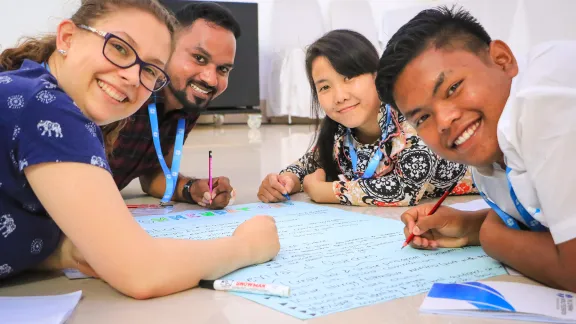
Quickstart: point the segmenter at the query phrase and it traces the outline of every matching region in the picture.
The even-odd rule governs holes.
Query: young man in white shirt
[[[531,51],[525,65],[519,66],[510,48],[502,41],[492,40],[481,25],[467,11],[442,7],[422,12],[401,28],[391,39],[381,59],[376,84],[383,101],[391,104],[402,113],[429,147],[443,158],[473,166],[476,185],[492,208],[476,212],[459,211],[443,206],[432,216],[424,217],[431,208],[430,204],[417,206],[401,216],[406,225],[405,233],[417,235],[412,242],[413,247],[424,248],[449,247],[480,244],[489,255],[511,266],[524,274],[549,286],[576,291],[576,199],[571,199],[576,177],[576,125],[576,42],[567,41],[541,44]]]

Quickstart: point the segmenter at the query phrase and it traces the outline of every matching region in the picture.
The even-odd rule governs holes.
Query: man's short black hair
[[[187,5],[177,11],[175,15],[182,28],[186,28],[192,25],[197,19],[202,19],[226,29],[232,32],[237,40],[241,35],[241,29],[239,24],[229,9],[216,3],[208,2],[198,1]]]
[[[477,54],[488,48],[492,40],[481,24],[467,11],[462,8],[441,6],[435,8],[423,10],[396,32],[388,42],[380,61],[376,81],[376,86],[381,99],[384,103],[388,103],[397,108],[393,94],[394,85],[399,75],[410,62],[430,46],[434,46],[438,49],[451,48],[464,48]]]

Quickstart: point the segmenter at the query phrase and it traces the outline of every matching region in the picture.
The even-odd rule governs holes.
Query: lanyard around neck
[[[365,170],[362,174],[362,178],[366,179],[370,178],[374,175],[381,160],[383,155],[380,145],[378,145],[375,152],[372,155]],[[355,179],[358,179],[358,156],[356,151],[354,147],[352,135],[350,129],[347,130],[346,144],[348,148],[351,162]],[[386,105],[386,115],[385,126],[382,132],[382,141],[386,140],[388,136],[388,126],[391,121],[391,107],[388,105]]]
[[[163,155],[160,143],[157,112],[156,103],[155,102],[148,105],[148,109],[153,141],[158,159],[165,176],[166,182],[166,189],[160,203],[162,205],[168,205],[172,198],[175,190],[178,178],[185,132],[185,119],[182,118],[178,120],[178,124],[173,154],[171,170],[168,167]]]
[[[511,170],[508,166],[506,169],[506,177],[508,184],[510,192],[510,196],[518,212],[523,219],[526,224],[532,231],[543,232],[549,231],[549,229],[543,225],[532,216],[524,207],[520,202],[517,197],[511,183],[509,179],[509,174]],[[510,215],[503,210],[496,204],[489,199],[481,190],[478,190],[482,198],[486,201],[489,206],[493,209],[507,226],[514,229],[520,229],[520,228],[516,220]],[[540,213],[540,210],[536,209],[535,214]]]

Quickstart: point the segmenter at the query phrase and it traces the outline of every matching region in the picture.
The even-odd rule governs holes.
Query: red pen
[[[428,216],[434,214],[444,201],[454,189],[458,183],[454,183],[441,197],[433,207],[427,215]],[[415,236],[412,232],[406,240],[403,245],[401,249],[402,249],[408,245],[412,240]]]
[[[212,179],[212,151],[209,151],[209,191],[210,197],[209,202],[211,206],[212,203],[212,192],[213,188]]]

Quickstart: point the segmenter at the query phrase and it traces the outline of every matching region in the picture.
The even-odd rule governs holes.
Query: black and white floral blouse
[[[380,128],[384,131],[388,126],[388,137],[371,144],[360,144],[357,139],[353,137],[353,144],[358,155],[357,177],[355,177],[348,149],[346,145],[347,128],[340,124],[335,135],[333,156],[341,172],[340,181],[333,181],[333,191],[342,204],[350,205],[401,206],[414,206],[423,198],[440,197],[453,183],[459,182],[451,195],[460,195],[476,193],[469,168],[464,165],[444,160],[431,151],[417,135],[415,129],[400,115],[393,109],[390,115],[390,122],[386,121],[386,108],[383,104],[378,116]],[[305,176],[314,172],[319,168],[317,151],[313,147],[309,152],[280,173],[291,172],[297,175],[302,183]],[[361,177],[374,153],[378,149],[384,153],[373,177],[365,179]]]

